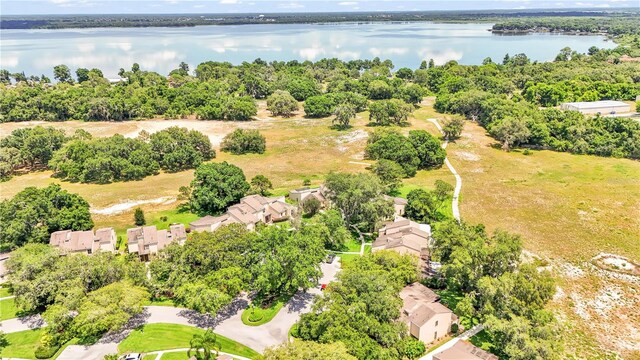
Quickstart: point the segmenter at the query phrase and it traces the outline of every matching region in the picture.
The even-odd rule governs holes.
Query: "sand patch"
[[[170,204],[176,201],[176,199],[172,197],[162,197],[156,199],[146,200],[128,201],[124,202],[100,209],[95,209],[93,208],[89,211],[93,214],[102,215],[112,215],[121,213],[129,210],[135,207],[146,204],[161,204],[165,205]]]
[[[474,153],[469,152],[465,151],[454,151],[454,155],[459,159],[467,161],[478,161],[482,158],[480,156]]]

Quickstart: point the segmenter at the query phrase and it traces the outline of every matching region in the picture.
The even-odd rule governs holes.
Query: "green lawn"
[[[161,360],[184,360],[189,359],[187,352],[169,352],[171,353],[166,353],[162,355]]]
[[[155,299],[147,300],[144,305],[147,306],[162,306],[175,307],[176,305],[173,300],[174,299],[164,298],[158,298],[160,299]]]
[[[7,299],[0,301],[0,320],[5,320],[17,317],[17,307],[16,307],[14,298],[9,298],[11,299]]]
[[[149,324],[142,326],[131,333],[118,347],[120,353],[133,352],[145,352],[174,349],[179,348],[188,348],[190,341],[195,334],[202,334],[205,330],[189,326],[170,324]],[[259,356],[257,352],[241,344],[220,335],[216,335],[220,345],[220,350],[229,353],[249,358],[255,358]]]
[[[359,252],[361,247],[361,243],[358,239],[354,238],[351,238],[350,240],[346,242],[341,250],[341,251],[346,252]]]
[[[153,354],[149,355],[145,355],[142,360],[155,360],[157,356],[156,354]]]
[[[34,351],[38,344],[42,331],[42,329],[30,330],[6,334],[5,337],[9,344],[0,352],[3,358],[11,358],[11,357],[27,359],[35,359]]]
[[[353,261],[353,259],[360,257],[360,255],[358,254],[338,254],[339,258],[340,256],[340,261],[343,266],[346,265],[347,265]]]
[[[251,306],[243,311],[241,317],[243,324],[251,326],[257,326],[265,324],[272,320],[277,314],[288,300],[289,298],[284,299],[279,299],[275,301],[267,308],[263,308],[259,305],[255,306]]]
[[[9,289],[8,287],[0,287],[0,298],[10,296]]]

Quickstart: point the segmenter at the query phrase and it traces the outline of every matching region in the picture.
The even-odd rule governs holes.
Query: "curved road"
[[[70,345],[59,355],[58,360],[102,360],[104,355],[118,353],[117,345],[134,329],[144,324],[165,323],[192,326],[202,328],[212,328],[216,333],[236,341],[261,353],[268,347],[276,346],[288,340],[288,332],[302,314],[310,311],[313,298],[321,292],[318,286],[305,292],[300,291],[285,305],[271,321],[260,326],[248,326],[243,324],[241,318],[242,311],[248,306],[249,300],[245,297],[240,297],[218,314],[215,318],[208,315],[181,308],[158,306],[146,306],[144,312],[131,319],[126,329],[116,334],[107,334],[95,344],[87,346],[81,345]],[[0,329],[6,333],[22,331],[42,327],[46,325],[38,314],[29,318],[19,318],[2,321]],[[335,280],[336,275],[340,269],[340,264],[337,260],[330,264],[322,263],[321,268],[323,275],[318,283],[325,284]]]
[[[462,184],[462,180],[460,176],[450,162],[447,157],[445,160],[445,164],[456,179],[456,183],[453,196],[452,205],[452,210],[454,218],[460,223],[459,199],[459,195],[461,191]],[[440,132],[444,134],[441,126],[437,120],[432,118],[427,120],[433,123],[437,127]],[[446,149],[449,140],[445,140],[442,145],[442,149]]]

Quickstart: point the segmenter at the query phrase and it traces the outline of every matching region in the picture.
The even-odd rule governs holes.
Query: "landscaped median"
[[[205,333],[204,329],[189,326],[172,324],[149,324],[141,326],[135,330],[124,340],[117,346],[120,353],[138,352],[139,353],[185,348],[190,348],[190,342],[194,335],[201,335]],[[246,346],[220,335],[217,335],[217,341],[219,345],[219,351],[244,357],[253,359],[259,357],[259,353]],[[177,354],[185,355],[182,352]],[[165,359],[166,354],[161,359]]]
[[[243,311],[241,317],[243,324],[250,326],[259,326],[267,323],[271,321],[278,313],[289,299],[290,298],[281,298],[274,301],[267,307],[263,307],[259,305],[255,305],[261,302],[255,299],[253,304],[249,307]]]

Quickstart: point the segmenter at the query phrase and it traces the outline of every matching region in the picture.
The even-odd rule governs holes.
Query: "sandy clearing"
[[[131,209],[138,206],[146,204],[164,204],[162,205],[170,204],[176,201],[176,198],[170,197],[161,197],[155,199],[147,200],[127,201],[120,203],[108,207],[97,209],[93,208],[89,211],[93,214],[102,215],[112,215],[121,213]]]

